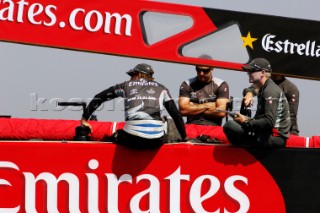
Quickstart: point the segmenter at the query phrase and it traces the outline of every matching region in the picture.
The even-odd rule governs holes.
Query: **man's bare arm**
[[[179,107],[180,113],[184,116],[189,116],[201,114],[208,110],[211,106],[207,104],[198,104],[191,102],[190,103],[190,99],[186,97],[180,97],[179,100]]]
[[[218,112],[214,110],[217,108],[222,110],[226,110],[227,106],[227,104],[229,101],[229,99],[225,98],[220,98],[222,99],[217,99],[217,101],[212,103],[205,103],[211,106],[210,109],[204,112],[204,116],[209,119],[218,118],[222,118],[226,116],[226,113],[224,112]]]

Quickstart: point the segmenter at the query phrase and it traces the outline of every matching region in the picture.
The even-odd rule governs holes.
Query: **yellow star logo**
[[[246,37],[244,37],[242,36],[241,38],[243,41],[244,42],[242,47],[244,47],[249,46],[252,50],[253,48],[253,47],[252,43],[257,40],[259,39],[257,38],[252,38],[250,33],[249,31]]]

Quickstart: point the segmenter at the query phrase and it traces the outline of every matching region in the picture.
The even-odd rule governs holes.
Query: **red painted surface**
[[[165,145],[157,150],[132,150],[112,144],[91,142],[83,143],[39,142],[1,142],[0,157],[0,208],[19,208],[19,212],[31,212],[35,209],[39,212],[52,212],[56,209],[61,212],[78,212],[94,212],[98,210],[102,212],[131,212],[147,211],[158,212],[217,212],[285,212],[285,206],[282,194],[273,178],[263,166],[249,153],[245,149],[221,145],[216,146],[208,145],[177,144]],[[78,188],[73,188],[75,183],[79,184]],[[7,181],[11,186],[2,182]],[[73,198],[69,193],[73,192]]]

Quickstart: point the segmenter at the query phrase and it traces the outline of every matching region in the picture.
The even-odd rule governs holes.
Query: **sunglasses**
[[[253,73],[263,71],[262,69],[252,69],[250,70],[246,70],[250,73]]]
[[[211,70],[211,68],[209,68],[205,69],[196,67],[196,71],[198,72],[202,72],[206,74],[210,72]]]

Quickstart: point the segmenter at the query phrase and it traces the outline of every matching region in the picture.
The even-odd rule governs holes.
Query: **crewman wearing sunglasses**
[[[242,145],[260,147],[286,147],[286,142],[289,136],[290,126],[290,115],[288,102],[284,93],[274,82],[271,78],[271,74],[272,70],[269,61],[263,58],[254,58],[250,63],[243,66],[243,70],[247,72],[249,78],[249,82],[255,85],[259,91],[257,97],[258,101],[257,106],[257,110],[253,119],[250,118],[239,113],[237,113],[233,120],[227,121],[223,127],[224,132],[231,143],[237,145]]]
[[[206,125],[221,126],[222,120],[226,115],[226,113],[222,111],[215,111],[216,107],[221,110],[226,110],[229,99],[229,87],[226,81],[213,77],[214,67],[196,65],[195,68],[197,74],[198,75],[185,81],[181,84],[179,92],[179,108],[182,115],[187,117],[187,123],[191,124]],[[200,56],[200,58],[211,59],[211,56]]]

